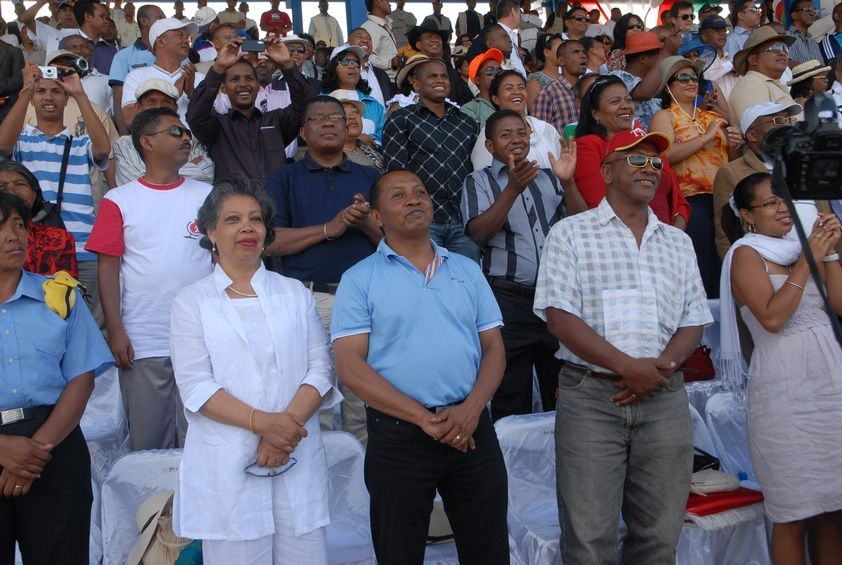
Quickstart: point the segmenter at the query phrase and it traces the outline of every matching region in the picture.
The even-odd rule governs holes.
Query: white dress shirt
[[[267,324],[263,328],[245,324],[225,290],[233,282],[218,264],[213,273],[181,291],[173,304],[171,330],[171,356],[176,380],[189,424],[174,500],[173,529],[178,535],[195,539],[248,540],[270,535],[285,525],[273,523],[273,509],[279,489],[272,488],[275,481],[283,481],[295,519],[292,528],[297,536],[329,524],[327,461],[317,413],[304,424],[309,435],[301,440],[292,455],[298,464],[275,478],[254,477],[243,470],[254,461],[260,437],[242,428],[217,422],[203,415],[199,409],[221,388],[254,408],[269,412],[284,411],[302,384],[312,385],[323,398],[321,409],[333,408],[341,399],[334,379],[328,340],[310,292],[298,281],[268,271],[261,265],[251,280]],[[256,353],[271,347],[274,357],[270,375]]]
[[[397,55],[397,46],[394,34],[391,25],[391,21],[388,17],[385,19],[369,14],[366,21],[360,26],[368,31],[372,40],[372,52],[369,57],[369,62],[375,66],[386,71],[394,81],[397,72],[391,68],[391,62]]]

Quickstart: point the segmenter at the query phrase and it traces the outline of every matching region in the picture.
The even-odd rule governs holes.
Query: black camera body
[[[91,71],[89,63],[82,57],[77,57],[73,59],[66,60],[61,64],[68,69],[59,69],[58,73],[60,77],[68,76],[72,74],[78,74],[82,78],[88,75]]]
[[[790,192],[794,200],[833,200],[842,198],[842,129],[838,126],[836,105],[832,98],[823,93],[815,93],[804,106],[805,120],[794,126],[777,127],[770,131],[764,139],[762,150],[768,163],[780,163]]]

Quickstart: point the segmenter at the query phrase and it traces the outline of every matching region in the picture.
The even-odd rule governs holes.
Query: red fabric
[[[605,196],[605,186],[601,171],[601,163],[607,142],[595,134],[590,134],[577,139],[577,164],[574,178],[578,188],[589,208],[595,208]],[[668,163],[664,160],[665,167],[660,179],[659,185],[650,205],[653,211],[659,220],[670,225],[674,224],[672,219],[676,213],[689,220],[690,208],[688,203],[681,193],[679,185],[674,173]]]
[[[261,28],[268,32],[273,32],[282,36],[286,36],[287,32],[282,30],[283,27],[292,25],[290,18],[286,13],[279,10],[270,10],[265,12],[261,15],[260,24]]]
[[[180,177],[179,180],[173,183],[162,185],[158,184],[154,184],[146,180],[142,176],[137,179],[139,184],[148,188],[155,190],[170,190],[179,187],[183,185],[185,181],[185,177]]]
[[[734,491],[723,492],[710,494],[703,496],[690,493],[686,506],[687,513],[691,513],[698,516],[704,516],[713,514],[758,503],[763,501],[763,493],[742,487]]]
[[[102,202],[89,238],[85,246],[86,251],[116,257],[121,257],[124,252],[123,217],[119,207],[110,199],[104,198]]]
[[[78,278],[78,267],[75,249],[75,241],[72,235],[67,231],[58,227],[44,225],[30,222],[29,231],[29,238],[27,250],[27,258],[24,266],[25,270],[43,275],[52,275],[61,270],[67,271],[73,278]]]

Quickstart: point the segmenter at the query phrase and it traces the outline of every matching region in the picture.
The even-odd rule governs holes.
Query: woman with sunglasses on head
[[[554,127],[546,121],[527,115],[526,94],[526,82],[519,72],[512,70],[505,70],[496,75],[491,84],[489,91],[489,97],[496,110],[512,110],[518,112],[525,119],[530,130],[530,148],[527,158],[538,163],[538,167],[552,169],[552,164],[547,154],[552,154],[553,158],[558,159],[560,152],[560,136]],[[472,152],[471,159],[474,170],[479,170],[492,164],[492,156],[485,144],[485,128],[483,124]]]
[[[527,78],[527,107],[531,110],[535,100],[541,90],[553,81],[558,79],[560,75],[558,70],[559,66],[559,62],[556,53],[559,45],[564,41],[560,35],[550,34],[542,34],[538,37],[534,53],[538,63],[542,65],[541,70],[529,74]]]
[[[380,145],[383,126],[385,122],[385,107],[370,95],[371,89],[366,80],[361,77],[361,62],[364,56],[364,51],[361,47],[346,44],[333,50],[321,84],[321,94],[327,95],[334,90],[351,90],[356,91],[365,108],[363,115],[363,133],[360,138],[374,147]]]
[[[696,105],[703,62],[699,60],[693,61],[677,56],[664,58],[659,67],[661,82],[659,89],[664,109],[653,115],[649,131],[658,131],[665,134],[672,142],[665,155],[676,175],[682,193],[691,207],[692,220],[687,227],[687,232],[693,243],[706,293],[709,298],[718,298],[720,261],[715,244],[715,235],[713,197],[713,184],[717,171],[731,160],[739,157],[738,148],[743,143],[739,128],[729,126],[725,117],[714,111],[701,108]]]
[[[328,341],[310,291],[297,281],[266,270],[262,263],[262,250],[274,240],[272,199],[258,182],[241,177],[217,182],[199,210],[197,221],[202,246],[211,249],[217,260],[214,272],[182,290],[173,302],[171,328],[171,352],[175,378],[190,422],[175,490],[173,528],[178,535],[203,540],[202,551],[205,565],[327,564],[325,526],[329,523],[327,463],[316,411],[333,407],[341,398],[334,379]]]
[[[644,31],[644,25],[641,18],[631,13],[627,13],[622,16],[616,24],[613,31],[613,50],[607,54],[606,71],[624,70],[625,68],[625,47],[627,34]],[[600,69],[600,73],[606,70]]]
[[[608,140],[619,131],[634,131],[643,136],[644,132],[639,122],[634,119],[635,105],[623,81],[614,75],[600,75],[586,92],[582,101],[579,121],[576,127],[577,153],[576,183],[589,208],[596,208],[605,196],[605,184],[601,170],[603,156]],[[669,164],[662,156],[660,166],[661,173],[657,190],[649,205],[660,221],[684,229],[690,216],[690,207],[680,191],[677,179]]]
[[[735,391],[747,392],[747,423],[749,448],[754,472],[763,492],[766,516],[772,521],[771,557],[776,564],[804,564],[806,549],[814,565],[838,564],[842,549],[842,438],[839,432],[842,419],[842,354],[818,289],[812,279],[803,249],[799,241],[783,237],[792,230],[793,221],[785,201],[773,193],[770,173],[755,173],[740,181],[722,211],[722,227],[732,244],[723,262],[721,281],[721,338],[720,369],[725,383]],[[840,239],[840,221],[832,214],[819,214],[807,240],[836,316],[842,315],[842,269],[834,246]],[[754,349],[747,364],[743,355],[737,320],[738,314],[750,334]]]
[[[0,162],[0,191],[18,196],[29,206],[30,218],[28,229],[29,233],[29,244],[27,248],[27,258],[24,266],[24,270],[43,275],[52,275],[61,270],[68,272],[74,278],[78,277],[78,267],[75,250],[75,239],[65,228],[64,223],[52,204],[45,201],[37,178],[24,166],[14,161],[5,160]]]

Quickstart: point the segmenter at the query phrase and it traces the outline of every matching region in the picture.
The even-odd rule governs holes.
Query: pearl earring
[[[214,254],[218,254],[218,250],[216,244],[216,242],[212,240],[212,253]]]

